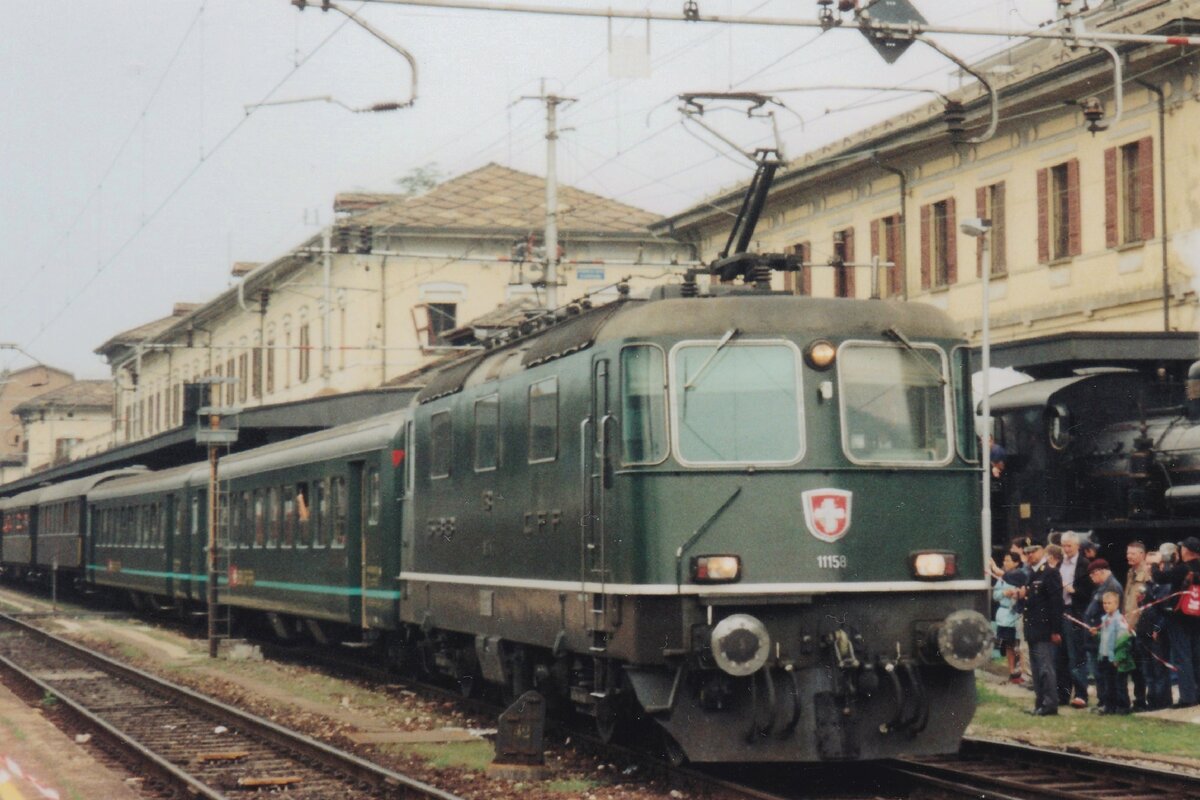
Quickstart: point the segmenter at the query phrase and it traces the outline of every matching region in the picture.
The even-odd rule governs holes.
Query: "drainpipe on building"
[[[387,381],[387,303],[385,269],[388,256],[384,255],[381,260],[380,267],[380,348],[380,370],[379,385],[382,386]]]
[[[877,167],[898,177],[899,181],[900,205],[900,236],[899,249],[901,257],[901,273],[899,282],[901,290],[901,296],[903,300],[908,300],[907,285],[907,277],[906,273],[908,260],[906,247],[907,241],[907,214],[906,210],[907,188],[907,181],[905,172],[901,169],[884,164],[880,161],[878,151],[872,154],[873,161]],[[897,269],[894,265],[891,269]]]
[[[1167,176],[1165,154],[1166,147],[1165,136],[1165,93],[1160,87],[1138,78],[1137,83],[1157,95],[1159,140],[1158,150],[1160,171],[1160,209],[1162,292],[1163,312],[1163,331],[1167,332],[1171,331],[1169,306],[1170,300],[1170,282],[1168,256],[1167,206],[1166,181]]]

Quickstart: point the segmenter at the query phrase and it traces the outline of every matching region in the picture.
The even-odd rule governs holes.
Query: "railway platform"
[[[108,800],[137,800],[138,794],[67,735],[60,731],[5,687],[0,686],[0,800],[69,800],[73,798],[104,798]]]

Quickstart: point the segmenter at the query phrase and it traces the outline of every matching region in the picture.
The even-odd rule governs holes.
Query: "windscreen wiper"
[[[937,379],[939,386],[944,386],[947,381],[942,372],[930,365],[906,336],[897,328],[893,326],[883,331],[883,335],[902,345],[904,348],[915,356],[920,364]]]
[[[730,328],[719,341],[715,349],[703,363],[697,372],[684,386],[684,390],[693,389],[715,358],[721,351],[740,331],[736,328]]]

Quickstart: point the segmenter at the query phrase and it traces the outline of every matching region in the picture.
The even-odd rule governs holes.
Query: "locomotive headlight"
[[[741,566],[740,557],[735,555],[708,555],[692,558],[692,577],[694,582],[701,583],[715,583],[736,582],[740,577],[740,570]]]
[[[911,559],[912,573],[919,579],[946,579],[956,576],[956,554],[948,551],[927,551],[912,554]]]
[[[806,359],[810,366],[818,370],[828,369],[834,361],[836,356],[836,348],[830,341],[822,339],[813,342],[807,347],[804,353]]]
[[[720,620],[711,633],[711,647],[713,658],[720,669],[735,677],[751,675],[764,665],[770,652],[770,636],[762,622],[753,616],[745,614],[735,614]]]

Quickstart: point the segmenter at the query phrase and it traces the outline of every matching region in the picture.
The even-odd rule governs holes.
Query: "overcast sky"
[[[750,176],[751,166],[721,155],[682,127],[670,98],[681,91],[751,89],[857,83],[954,87],[954,66],[917,44],[892,67],[876,56],[858,31],[655,23],[649,27],[650,78],[614,80],[609,73],[609,23],[601,20],[344,2],[414,54],[420,69],[419,99],[413,108],[384,114],[354,114],[326,102],[272,106],[246,113],[247,104],[329,95],[354,108],[407,97],[411,74],[402,58],[340,15],[310,7],[302,13],[286,0],[42,0],[34,4],[2,0],[5,30],[0,37],[0,223],[6,248],[0,263],[0,342],[16,344],[37,359],[89,378],[107,377],[107,366],[91,351],[118,332],[169,314],[175,301],[205,301],[228,286],[231,263],[275,259],[331,221],[333,196],[340,191],[399,191],[395,179],[432,162],[448,178],[492,162],[544,175],[544,106],[518,98],[538,94],[542,78],[552,92],[579,99],[561,113],[560,181],[661,213],[675,213]],[[780,95],[804,122],[785,112],[780,119],[789,153],[803,152],[926,99],[921,95],[837,91]],[[914,0],[928,20],[947,24],[1028,29],[1053,16],[1053,0]],[[816,17],[816,3],[789,0],[697,0],[703,14]],[[679,13],[682,0],[580,0],[569,4]],[[1003,39],[938,37],[964,58],[1004,48]],[[713,117],[741,142],[766,132],[727,114]],[[616,21],[610,27],[615,36],[646,36],[646,23]],[[32,363],[19,352],[0,350],[0,369]]]

